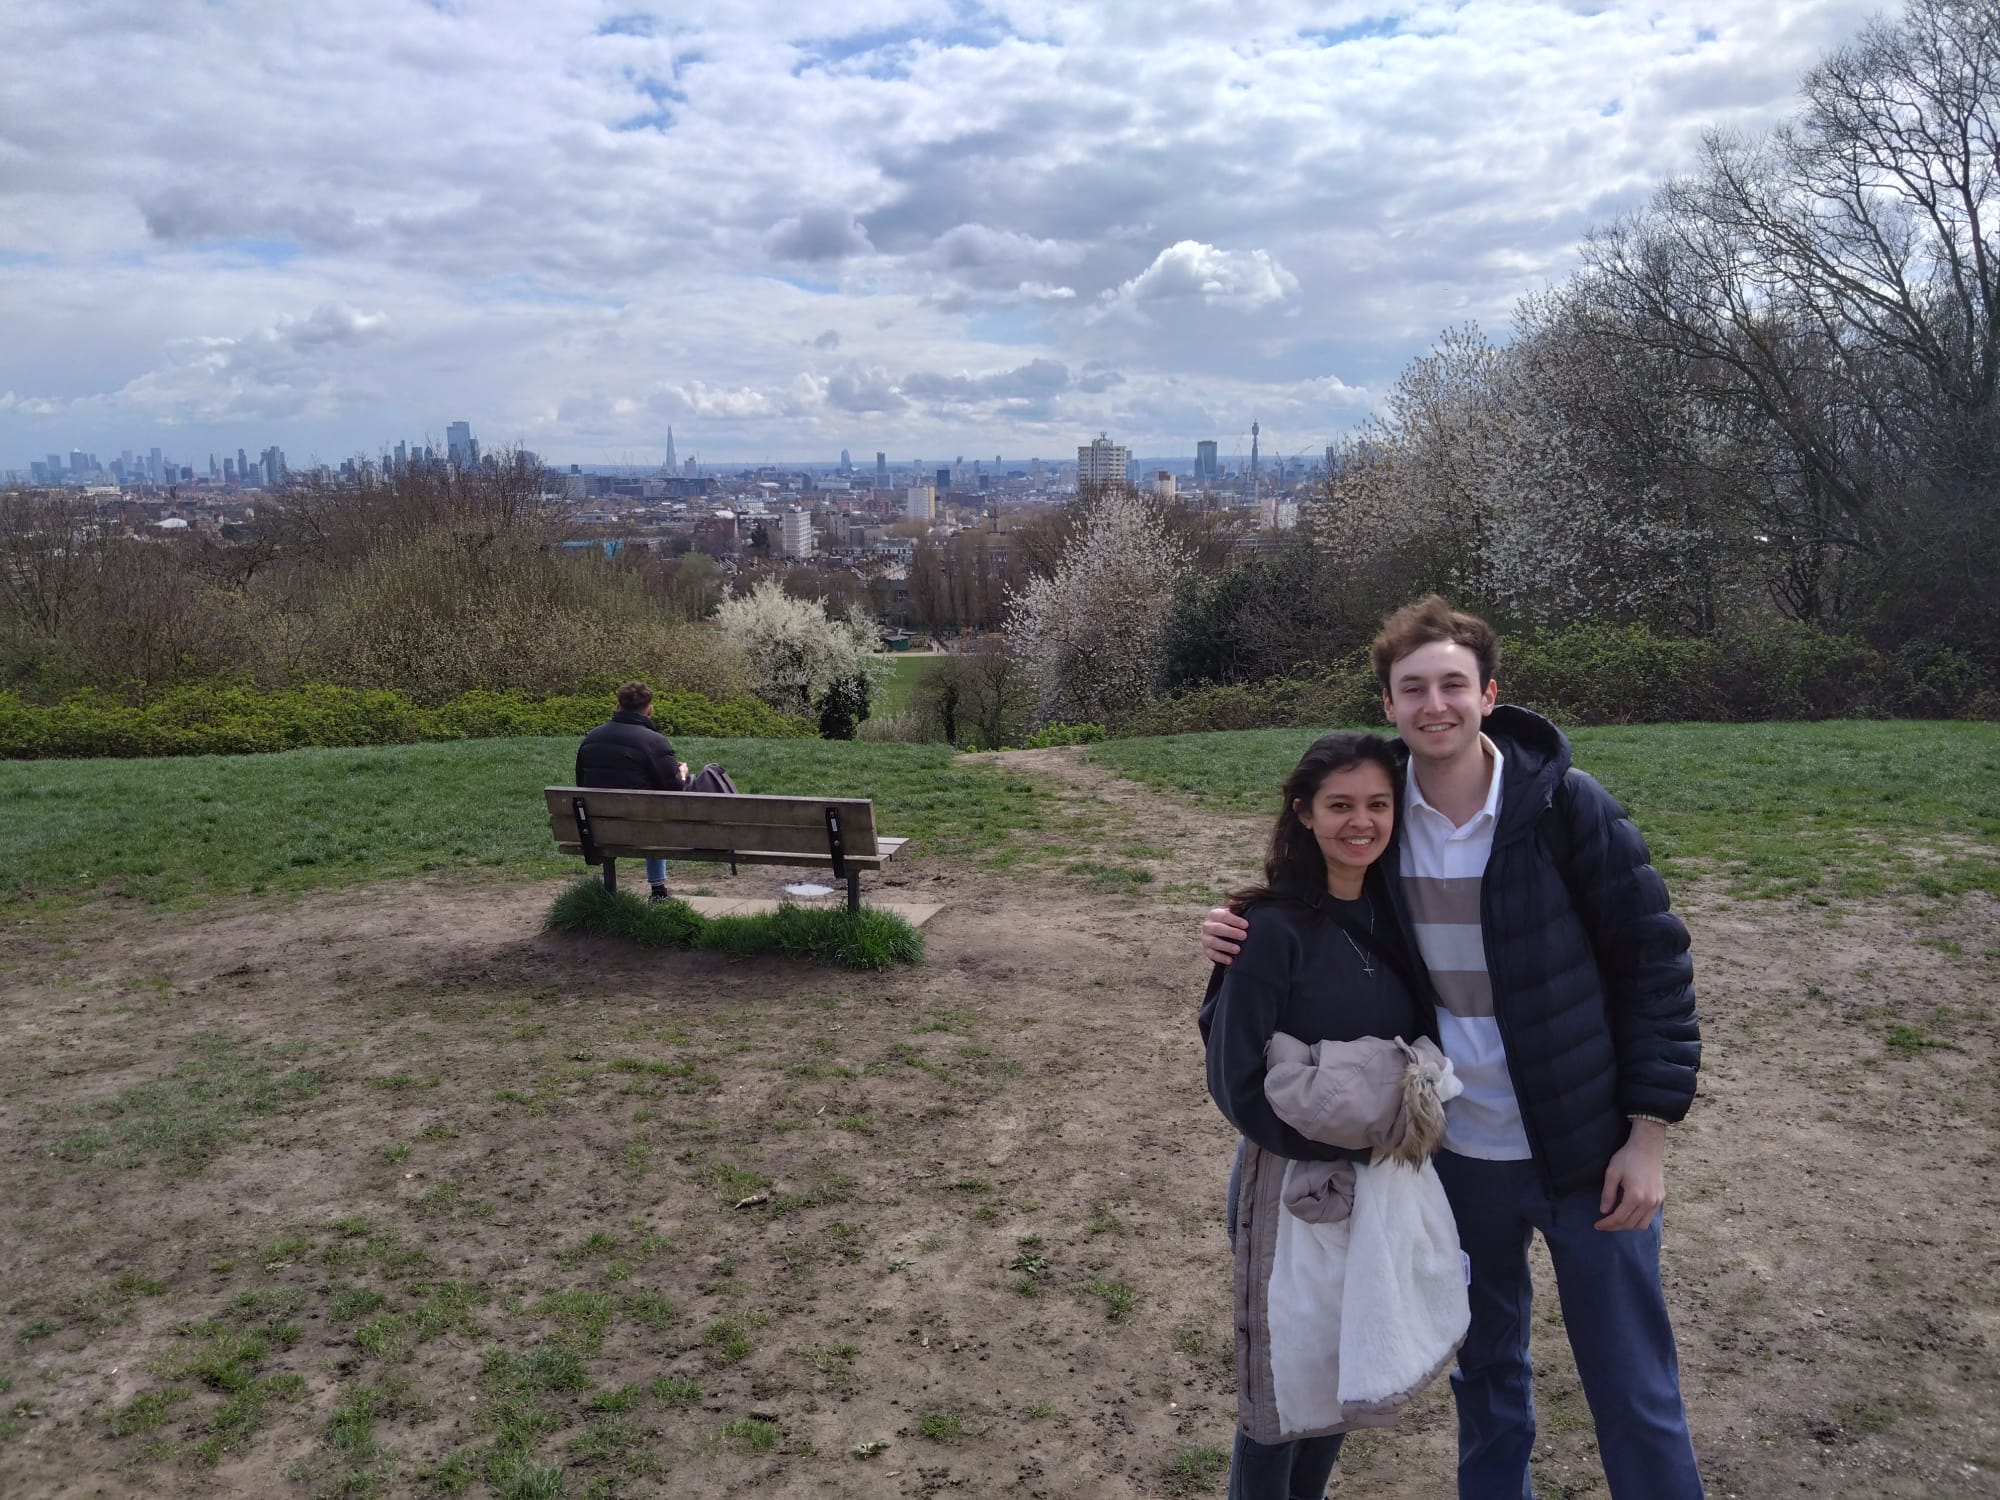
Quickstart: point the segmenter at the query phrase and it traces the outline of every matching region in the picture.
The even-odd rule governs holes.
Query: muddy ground
[[[0,973],[0,1493],[8,1496],[485,1494],[1154,1496],[1215,1492],[1233,1420],[1229,1270],[1219,1206],[1233,1140],[1201,1086],[1194,895],[1246,874],[1260,830],[1110,779],[1065,751],[1009,757],[1155,854],[1125,891],[1021,883],[911,857],[883,892],[943,904],[920,967],[878,976],[540,935],[553,884],[399,883],[187,915],[97,908],[11,933]],[[2000,911],[1988,900],[1836,908],[1733,902],[1699,887],[1676,892],[1694,933],[1707,1042],[1701,1100],[1671,1141],[1667,1270],[1695,1436],[1712,1495],[1906,1497],[2000,1494],[2000,1089],[1992,999],[2000,967]],[[1451,1493],[1452,1413],[1440,1385],[1393,1430],[1351,1443],[1337,1495],[1433,1498]],[[1544,1261],[1536,1324],[1543,1496],[1605,1494]],[[727,892],[757,895],[784,877],[747,871]]]

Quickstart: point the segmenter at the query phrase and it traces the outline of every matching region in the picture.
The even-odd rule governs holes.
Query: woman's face
[[[1369,761],[1329,773],[1319,785],[1309,805],[1298,806],[1299,822],[1313,834],[1330,871],[1342,869],[1365,871],[1387,847],[1394,829],[1394,798],[1390,776],[1380,764]]]

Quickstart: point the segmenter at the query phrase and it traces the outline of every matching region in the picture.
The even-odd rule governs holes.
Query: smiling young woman
[[[1401,1079],[1412,1048],[1435,1031],[1432,1008],[1383,878],[1383,856],[1396,846],[1398,768],[1391,742],[1374,735],[1341,731],[1315,740],[1284,783],[1259,885],[1235,892],[1231,904],[1247,918],[1248,931],[1234,964],[1216,970],[1201,1012],[1210,1094],[1243,1138],[1231,1178],[1228,1221],[1237,1264],[1239,1411],[1229,1493],[1238,1500],[1285,1500],[1323,1490],[1348,1428],[1393,1420],[1394,1408],[1359,1410],[1338,1400],[1329,1367],[1311,1365],[1314,1354],[1325,1355],[1342,1314],[1340,1279],[1314,1261],[1313,1236],[1346,1233],[1327,1205],[1343,1193],[1354,1201],[1356,1163],[1366,1163],[1409,1119]],[[1278,1058],[1302,1053],[1330,1065],[1307,1117],[1286,1112]],[[1390,1081],[1386,1106],[1357,1080],[1372,1069]],[[1323,1128],[1338,1113],[1358,1124],[1352,1137]],[[1310,1211],[1292,1204],[1309,1178]],[[1455,1270],[1456,1250],[1446,1211],[1444,1230]],[[1300,1238],[1308,1213],[1317,1227]]]

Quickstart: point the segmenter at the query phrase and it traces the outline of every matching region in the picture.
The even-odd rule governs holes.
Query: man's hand
[[[685,762],[678,762],[678,767],[680,775],[684,785],[691,779],[689,765]]]
[[[1651,1120],[1633,1120],[1628,1141],[1609,1162],[1600,1199],[1600,1213],[1604,1215],[1593,1227],[1604,1232],[1644,1229],[1665,1199],[1664,1164],[1666,1126]]]
[[[1232,962],[1248,932],[1248,924],[1244,917],[1226,907],[1219,907],[1210,910],[1201,928],[1203,956],[1211,962],[1226,966]]]

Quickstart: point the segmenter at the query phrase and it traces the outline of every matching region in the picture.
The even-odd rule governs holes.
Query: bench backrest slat
[[[582,796],[590,815],[595,840],[605,846],[736,850],[810,854],[827,852],[826,810],[839,810],[845,852],[861,857],[879,853],[871,800],[864,799],[816,798],[654,792],[550,787],[545,790],[552,834],[558,843],[569,845],[579,841],[571,799]]]

